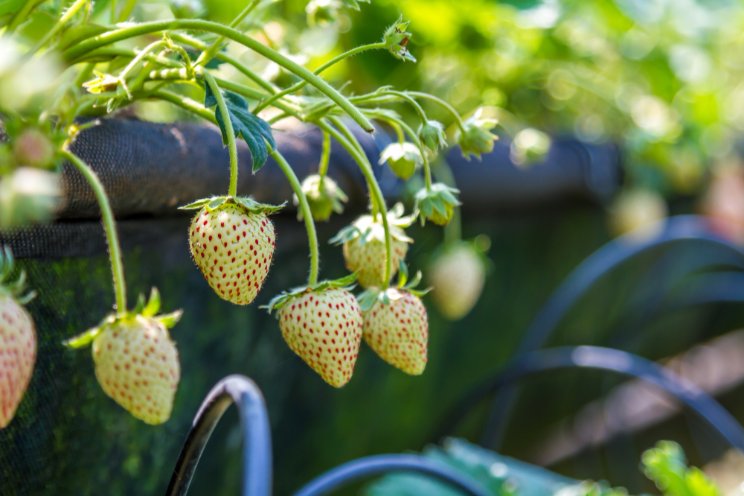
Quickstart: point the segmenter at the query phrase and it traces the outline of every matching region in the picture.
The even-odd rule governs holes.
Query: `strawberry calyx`
[[[26,286],[26,272],[21,270],[16,278],[12,281],[15,266],[12,252],[8,246],[4,246],[0,251],[0,296],[9,296],[16,300],[20,304],[24,305],[33,299],[36,295],[35,291],[25,292]]]
[[[106,316],[98,325],[91,328],[76,336],[62,342],[67,348],[77,349],[89,346],[98,335],[108,327],[119,323],[131,321],[142,318],[149,319],[153,319],[163,325],[166,329],[170,329],[176,325],[182,316],[183,310],[177,310],[171,313],[156,315],[160,309],[161,301],[159,292],[156,288],[152,288],[149,299],[146,300],[143,294],[140,294],[137,305],[134,310],[121,313],[112,313]]]
[[[377,241],[384,242],[385,238],[384,226],[379,214],[374,216],[370,215],[362,215],[350,225],[343,228],[329,242],[335,245],[341,245],[351,240],[358,239],[361,245],[371,241]],[[407,236],[403,230],[413,224],[417,216],[403,216],[404,210],[403,204],[399,203],[389,210],[387,215],[388,223],[391,227],[391,235],[394,239],[408,243],[413,243],[413,239]]]
[[[273,205],[258,202],[249,197],[218,196],[200,199],[186,205],[179,207],[180,210],[198,210],[203,208],[209,211],[214,211],[229,205],[235,205],[241,208],[247,213],[255,213],[272,214],[284,208],[286,202],[279,205]]]
[[[394,301],[403,297],[405,293],[409,293],[420,298],[429,292],[431,288],[417,289],[422,279],[422,274],[419,270],[410,281],[408,280],[409,274],[407,265],[401,261],[398,273],[398,282],[396,286],[383,289],[374,287],[367,289],[357,296],[360,307],[363,312],[369,311],[374,305],[378,301],[387,306]]]
[[[292,300],[311,292],[320,293],[330,289],[339,289],[350,290],[354,288],[357,276],[354,272],[338,279],[321,281],[313,285],[300,286],[283,292],[276,296],[266,305],[259,307],[267,310],[269,314],[279,310]]]

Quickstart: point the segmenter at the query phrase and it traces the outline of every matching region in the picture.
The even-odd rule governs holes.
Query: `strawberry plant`
[[[64,2],[30,2],[0,11],[0,54],[8,63],[0,68],[0,88],[15,98],[0,98],[0,113],[8,140],[0,145],[0,229],[12,229],[51,220],[62,202],[59,170],[67,161],[91,187],[100,208],[112,270],[115,304],[112,312],[91,329],[65,343],[74,349],[91,344],[96,376],[104,392],[138,419],[154,425],[168,420],[181,373],[177,350],[167,330],[179,320],[180,312],[159,316],[159,292],[129,309],[115,218],[104,188],[93,169],[72,151],[76,138],[109,114],[143,102],[164,102],[182,113],[216,125],[228,152],[229,179],[225,189],[180,208],[195,211],[188,233],[188,248],[197,267],[218,297],[240,306],[255,302],[275,260],[276,233],[269,216],[285,206],[263,204],[238,192],[238,140],[245,141],[255,175],[265,166],[278,167],[288,181],[308,238],[309,264],[307,279],[273,299],[266,307],[277,315],[279,327],[287,345],[330,385],[340,388],[351,379],[362,338],[386,361],[412,375],[423,372],[427,355],[428,322],[419,291],[405,285],[406,272],[397,287],[390,285],[413,240],[403,231],[415,221],[459,225],[459,194],[444,163],[436,158],[449,143],[443,124],[429,116],[420,102],[427,100],[452,115],[458,129],[455,139],[467,156],[490,152],[493,146],[495,121],[479,115],[465,121],[450,104],[430,94],[384,86],[354,94],[330,84],[322,74],[344,60],[375,50],[385,51],[403,66],[417,61],[409,49],[409,23],[402,18],[379,30],[379,39],[342,52],[316,67],[308,67],[273,44],[264,29],[271,2],[252,0],[227,24],[204,19],[198,3],[174,2],[170,19],[138,20],[135,2],[75,0]],[[334,280],[320,279],[319,242],[314,224],[342,211],[347,197],[328,172],[333,141],[340,145],[358,165],[369,192],[369,211],[333,238],[341,246],[350,275]],[[388,166],[403,180],[424,179],[407,216],[403,204],[389,210],[371,165],[352,126],[372,134],[376,125],[390,126],[397,138],[375,161]],[[277,146],[273,133],[287,121],[300,121],[317,127],[324,137],[317,172],[300,179]],[[360,2],[310,2],[306,10],[311,26],[334,23],[345,9],[360,10]],[[255,60],[279,68],[278,78],[260,73]],[[356,281],[367,290],[357,303],[352,284]],[[401,105],[412,111],[414,122],[399,113]],[[459,239],[459,226],[446,237],[453,243]],[[23,188],[31,174],[34,188]],[[470,290],[470,306],[479,291]],[[42,18],[48,27],[35,31]],[[234,56],[237,49],[252,58]]]

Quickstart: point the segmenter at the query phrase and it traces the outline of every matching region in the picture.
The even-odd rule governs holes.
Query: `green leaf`
[[[244,139],[251,153],[253,163],[252,168],[254,173],[261,169],[265,164],[268,158],[269,149],[274,149],[276,145],[270,126],[267,122],[250,112],[247,103],[240,95],[227,91],[223,91],[229,119],[232,124],[235,137]],[[217,100],[210,87],[205,84],[205,107],[209,108],[217,105]],[[227,143],[226,132],[224,117],[217,106],[215,113],[215,117],[222,133],[223,143]]]

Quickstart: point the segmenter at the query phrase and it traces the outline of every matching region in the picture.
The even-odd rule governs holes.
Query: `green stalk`
[[[299,180],[291,167],[278,150],[272,149],[270,153],[285,175],[289,182],[294,193],[297,197],[302,214],[308,238],[310,253],[310,267],[308,279],[308,286],[312,286],[316,284],[318,279],[319,265],[319,252],[317,235],[314,222],[308,201],[303,191]]]
[[[120,22],[124,22],[129,18],[133,11],[136,5],[137,0],[125,0],[125,3],[120,12],[117,19]]]
[[[262,78],[246,67],[235,58],[225,53],[219,53],[214,56],[220,60],[229,64],[248,78],[255,83],[271,94],[275,93],[277,90],[274,85]],[[176,33],[168,33],[172,39],[184,44],[200,50],[206,50],[209,46],[202,41],[184,34]]]
[[[147,22],[132,26],[127,26],[93,37],[67,49],[64,55],[69,62],[73,62],[79,57],[90,51],[115,42],[141,35],[165,30],[190,29],[216,33],[239,43],[292,72],[314,86],[321,92],[330,98],[366,131],[371,133],[375,130],[368,119],[345,97],[321,78],[285,56],[236,30],[214,22],[195,19],[177,19],[173,20]]]
[[[39,50],[63,28],[81,8],[83,8],[90,0],[76,0],[71,6],[66,9],[64,13],[57,21],[54,25],[30,51],[31,54],[35,53]]]
[[[418,115],[422,123],[427,123],[428,118],[425,112],[419,103],[413,98],[403,92],[395,91],[389,91],[386,93],[396,96],[410,104],[414,109]]]
[[[462,239],[461,216],[461,207],[458,206],[454,208],[452,219],[448,224],[444,226],[444,236],[445,244],[449,245],[453,244]],[[451,168],[445,159],[441,158],[435,161],[436,172],[437,178],[447,185],[454,188],[457,186]]]
[[[462,118],[455,108],[450,104],[444,100],[440,98],[430,94],[422,92],[413,91],[409,91],[407,94],[417,98],[427,99],[432,101],[438,104],[444,108],[454,117],[457,124],[461,131],[465,133],[465,127]]]
[[[321,178],[321,189],[322,187],[322,181],[326,176],[329,164],[331,151],[331,141],[330,136],[327,132],[323,132],[322,150],[320,159],[319,163],[318,174]]]
[[[12,33],[18,26],[24,22],[37,6],[44,2],[44,0],[27,0],[20,9],[13,17],[7,28],[7,32]]]
[[[199,65],[206,66],[220,48],[225,39],[225,36],[221,36],[216,40],[200,54],[195,63],[195,65]],[[260,2],[260,0],[254,0],[244,8],[233,20],[229,25],[230,27],[235,28],[241,23],[243,19],[251,13],[257,6]]]
[[[392,275],[392,237],[384,197],[375,177],[370,163],[366,155],[362,150],[357,140],[352,136],[355,140],[351,143],[342,132],[332,126],[337,126],[341,129],[346,129],[343,123],[337,117],[331,117],[327,119],[334,125],[330,125],[324,120],[318,121],[318,126],[329,134],[341,144],[358,164],[368,184],[373,205],[376,204],[382,219],[385,236],[386,262],[385,267],[385,279],[387,285]]]
[[[203,75],[205,81],[209,86],[216,99],[218,109],[222,117],[223,124],[225,129],[230,162],[230,179],[228,192],[228,196],[237,196],[238,174],[238,159],[237,146],[234,131],[228,110],[220,88],[215,81],[212,75],[206,70]]]
[[[112,273],[117,313],[121,315],[127,311],[126,294],[126,288],[121,251],[114,218],[106,192],[97,175],[84,161],[65,148],[61,152],[62,156],[75,166],[88,183],[93,191],[101,211],[102,221],[109,250],[109,255]]]
[[[322,65],[312,72],[318,75],[327,69],[345,59],[359,54],[365,51],[377,49],[382,49],[386,48],[386,44],[382,42],[375,43],[359,46],[349,50],[335,57]],[[295,92],[303,88],[307,83],[307,81],[301,81],[283,90],[264,101],[259,103],[253,111],[256,113],[270,105],[279,98]]]

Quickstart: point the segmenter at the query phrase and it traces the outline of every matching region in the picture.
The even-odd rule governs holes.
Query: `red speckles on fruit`
[[[427,362],[428,322],[426,309],[418,297],[404,290],[387,289],[391,301],[388,305],[378,300],[371,309],[364,316],[364,340],[383,360],[406,373],[413,375],[420,375],[424,370]]]
[[[177,350],[166,329],[160,322],[153,318],[139,316],[105,326],[93,342],[93,355],[96,376],[105,393],[135,417],[149,424],[160,424],[168,420],[172,409],[173,401],[180,377],[180,368]]]
[[[9,296],[0,296],[0,428],[6,427],[12,419],[29,383],[32,374],[36,356],[36,336],[33,321],[25,309]]]
[[[273,256],[275,241],[273,225],[263,213],[252,213],[233,203],[226,203],[213,210],[203,208],[195,218],[194,223],[202,223],[203,234],[207,234],[207,241],[201,236],[190,236],[190,247],[193,259],[209,284],[221,298],[239,305],[247,305],[254,300],[268,273]],[[236,228],[240,225],[244,226],[243,231]],[[258,230],[264,228],[263,234]]]
[[[290,348],[298,355],[331,386],[342,387],[351,379],[362,337],[363,318],[358,304],[353,294],[344,289],[330,289],[322,292],[314,293],[310,292],[298,297],[279,310],[279,321],[282,335]],[[327,314],[349,327],[349,332],[333,341],[318,335],[329,335],[326,324]],[[343,304],[340,310],[338,304]]]

